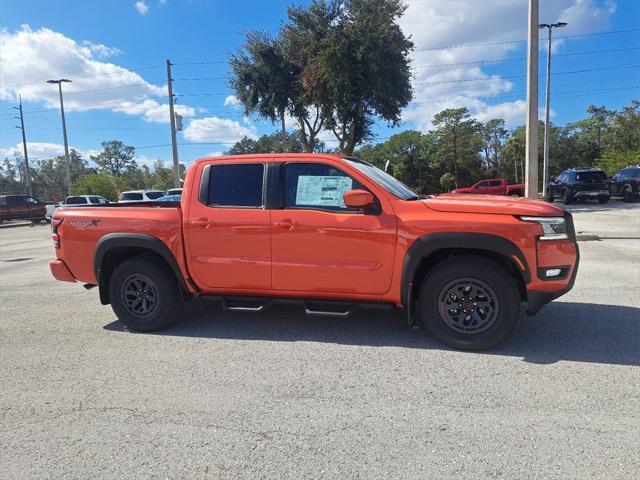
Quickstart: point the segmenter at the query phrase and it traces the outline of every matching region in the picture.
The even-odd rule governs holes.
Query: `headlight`
[[[567,225],[564,217],[519,217],[522,221],[538,223],[543,228],[543,234],[540,238],[540,240],[561,240],[568,239]]]

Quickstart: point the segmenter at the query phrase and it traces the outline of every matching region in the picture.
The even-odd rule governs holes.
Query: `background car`
[[[564,204],[570,204],[576,201],[585,200],[597,200],[602,204],[607,203],[610,197],[608,177],[602,170],[597,168],[575,168],[563,172],[553,181],[548,184],[546,201],[553,202],[555,198],[561,198]]]
[[[611,196],[622,197],[625,202],[630,202],[640,200],[640,165],[636,165],[621,169],[612,176],[610,186],[610,190]]]
[[[45,218],[49,223],[53,214],[58,207],[65,205],[83,206],[108,204],[109,200],[102,196],[90,195],[78,195],[67,197],[63,202],[47,204]]]
[[[160,197],[155,201],[160,202],[180,202],[181,200],[181,195],[166,195],[161,197]]]
[[[21,219],[30,220],[34,223],[38,223],[45,219],[46,210],[45,203],[31,196],[25,195],[0,195],[0,223],[6,220]]]
[[[144,201],[152,201],[156,200],[161,197],[167,194],[163,191],[159,190],[136,190],[132,191],[121,192],[118,202],[119,203],[137,202]]]
[[[181,195],[183,190],[182,188],[173,188],[175,189],[171,189],[167,190],[166,194],[167,196],[174,195]]]

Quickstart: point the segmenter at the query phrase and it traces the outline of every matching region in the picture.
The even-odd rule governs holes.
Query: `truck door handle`
[[[194,220],[190,221],[190,225],[195,227],[208,228],[214,225],[214,222],[212,222],[207,219],[197,219],[199,220]]]
[[[293,223],[290,219],[288,219],[281,221],[277,221],[273,223],[274,226],[282,228],[290,229],[292,228],[294,224]]]

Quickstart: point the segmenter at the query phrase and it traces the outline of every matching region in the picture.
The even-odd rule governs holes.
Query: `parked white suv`
[[[95,195],[78,195],[66,197],[65,201],[54,204],[46,205],[46,212],[45,217],[46,221],[50,222],[52,216],[56,209],[60,206],[72,205],[75,206],[83,206],[108,204],[109,200],[104,197]]]
[[[152,201],[157,199],[165,195],[165,191],[155,190],[136,190],[132,191],[121,192],[118,203],[124,203],[146,201]]]

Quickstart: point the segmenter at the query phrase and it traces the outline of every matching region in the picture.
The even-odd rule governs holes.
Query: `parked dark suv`
[[[640,199],[640,165],[636,165],[621,169],[612,176],[610,186],[610,190],[611,196],[622,197],[625,202],[631,202]]]
[[[564,204],[569,204],[576,201],[593,199],[591,200],[598,200],[601,204],[607,203],[610,197],[609,186],[609,181],[605,173],[601,170],[597,168],[576,168],[562,172],[555,181],[548,183],[546,201],[553,202],[555,198],[561,198]]]

